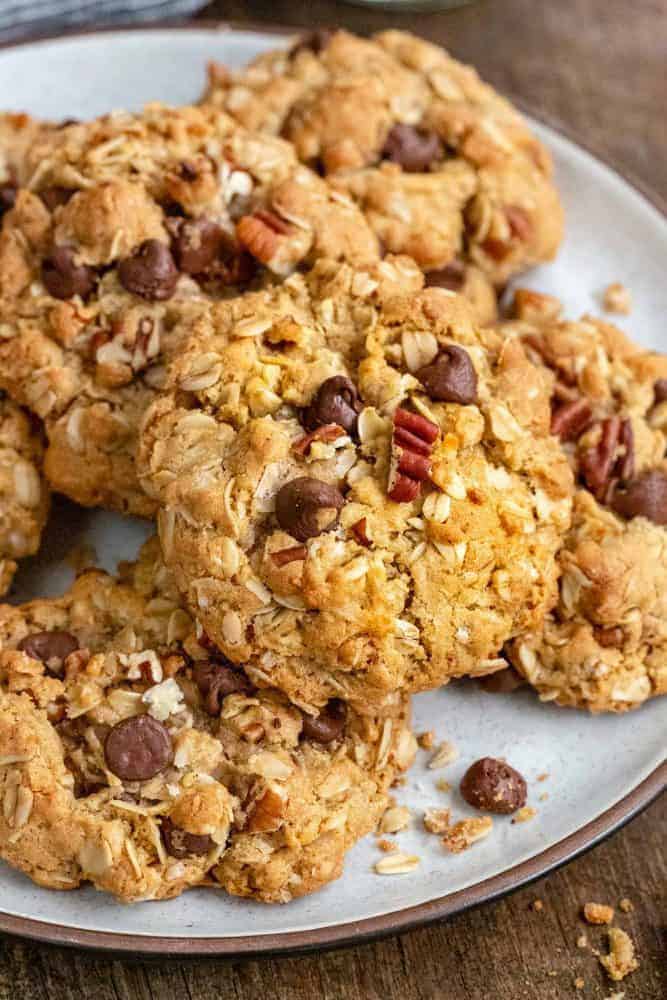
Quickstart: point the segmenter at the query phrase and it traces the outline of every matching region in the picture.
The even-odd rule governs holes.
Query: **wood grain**
[[[0,941],[0,1000],[72,1000],[83,997],[98,1000],[402,1000],[557,1000],[579,996],[599,1000],[623,989],[627,1000],[659,1000],[667,995],[667,863],[664,846],[667,830],[667,798],[661,800],[603,845],[553,875],[497,903],[469,913],[453,921],[354,949],[290,959],[236,962],[137,962],[113,960],[6,938]],[[298,25],[344,24],[363,33],[389,25],[408,28],[447,45],[453,53],[478,65],[487,79],[583,137],[618,165],[667,198],[667,132],[665,121],[667,34],[667,4],[662,0],[545,0],[489,0],[449,14],[391,14],[320,0],[229,0],[209,5],[203,16]],[[613,903],[625,895],[634,901],[635,912],[617,919],[636,941],[641,966],[624,984],[611,984],[590,952],[577,949],[575,941],[585,928],[578,916],[582,904],[590,900]],[[603,930],[585,929],[592,944],[602,945]],[[575,989],[574,981],[580,975],[586,983],[582,992]],[[530,908],[537,897],[545,904],[539,913]]]

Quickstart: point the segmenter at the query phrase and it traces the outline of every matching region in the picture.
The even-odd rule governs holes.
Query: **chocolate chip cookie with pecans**
[[[509,650],[514,665],[537,690],[542,699],[599,712],[620,712],[637,706],[650,697],[667,692],[667,358],[637,347],[612,325],[587,316],[578,322],[558,321],[556,301],[530,292],[517,292],[517,322],[507,325],[504,332],[520,335],[535,363],[541,362],[553,375],[552,426],[571,462],[577,481],[572,523],[559,555],[560,576],[559,600],[542,629],[532,630],[510,645]]]
[[[299,40],[291,49],[265,52],[237,73],[213,64],[204,101],[225,109],[245,126],[290,139],[303,162],[317,167],[341,190],[353,196],[389,252],[411,254],[428,273],[428,283],[467,292],[489,304],[483,281],[499,286],[529,266],[553,258],[562,237],[562,208],[552,180],[550,156],[511,104],[480,80],[475,70],[457,61],[441,48],[405,32],[388,30],[366,40],[341,30],[318,31]]]
[[[260,284],[281,280],[298,266],[323,257],[364,263],[379,260],[378,242],[361,213],[345,195],[335,191],[297,160],[292,147],[281,139],[254,136],[216,109],[172,108],[152,104],[139,114],[116,113],[88,123],[55,128],[31,144],[22,167],[23,187],[12,193],[0,235],[0,386],[44,420],[48,439],[44,470],[53,487],[83,504],[150,516],[155,508],[137,484],[134,466],[137,428],[142,414],[161,383],[165,362],[178,351],[183,333],[202,303]]]
[[[335,700],[317,715],[305,713],[276,691],[256,689],[240,667],[233,667],[183,611],[154,539],[144,547],[138,561],[116,579],[96,570],[83,574],[64,597],[0,610],[0,856],[44,887],[70,890],[86,882],[125,901],[170,898],[195,885],[208,884],[266,902],[283,902],[317,889],[340,875],[347,849],[374,826],[387,805],[389,785],[411,762],[417,746],[408,726],[408,700],[397,696],[382,715],[371,712],[362,716]]]
[[[256,684],[278,687],[297,703],[317,709],[334,697],[359,705],[379,705],[396,691],[433,688],[455,676],[488,673],[507,665],[498,655],[504,643],[526,629],[538,628],[556,593],[556,550],[570,518],[572,478],[566,459],[549,433],[549,375],[529,361],[519,340],[476,327],[466,300],[442,289],[422,289],[419,270],[404,258],[388,258],[369,271],[319,264],[308,277],[294,276],[281,286],[218,304],[171,366],[164,395],[145,415],[139,458],[141,482],[160,502],[159,528],[165,556],[192,612],[229,659],[241,663]]]
[[[41,432],[18,406],[0,393],[0,595],[6,592],[17,568],[16,560],[33,554],[38,550],[42,533],[50,508],[50,494],[42,475],[43,443]]]

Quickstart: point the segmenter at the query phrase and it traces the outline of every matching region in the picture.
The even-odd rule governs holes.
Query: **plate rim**
[[[189,938],[97,931],[13,915],[0,910],[0,932],[15,935],[41,943],[80,948],[110,955],[246,958],[303,953],[365,943],[449,918],[518,890],[547,875],[585,853],[619,830],[657,799],[667,788],[667,761],[663,761],[634,788],[602,813],[548,848],[504,871],[455,892],[409,907],[355,921],[298,931],[226,937]],[[114,24],[41,33],[30,37],[0,42],[0,51],[30,47],[46,42],[63,41],[109,33],[209,31],[226,32],[243,31],[263,35],[294,35],[304,28],[251,21],[170,18],[143,24]],[[568,127],[516,95],[508,94],[519,108],[617,175],[667,220],[667,199]]]

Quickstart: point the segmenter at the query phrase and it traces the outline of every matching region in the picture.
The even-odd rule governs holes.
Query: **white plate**
[[[527,777],[537,817],[520,826],[500,817],[490,838],[459,856],[449,855],[416,824],[399,838],[401,847],[422,857],[421,866],[409,876],[380,877],[371,871],[379,853],[369,838],[350,853],[344,878],[317,895],[280,908],[235,900],[209,890],[194,891],[172,901],[123,907],[91,889],[61,894],[41,890],[16,872],[0,867],[1,928],[50,940],[137,951],[233,953],[319,946],[401,928],[456,911],[534,878],[608,833],[656,794],[665,776],[659,769],[664,757],[667,722],[667,698],[622,717],[597,717],[540,704],[529,691],[510,697],[486,695],[472,684],[460,683],[415,699],[416,728],[451,738],[461,751],[460,760],[444,772],[455,790],[466,765],[482,755],[505,757]],[[181,103],[196,98],[203,86],[205,61],[215,58],[236,66],[281,39],[248,31],[190,28],[120,31],[36,43],[0,51],[0,90],[4,106],[52,118],[85,117],[122,106],[137,108],[149,98]],[[568,219],[566,243],[556,264],[535,271],[522,283],[563,297],[571,314],[599,310],[599,294],[610,281],[621,280],[632,289],[635,303],[631,319],[621,323],[647,346],[665,349],[667,221],[648,201],[600,162],[553,131],[535,122],[535,130],[553,152]],[[63,503],[43,554],[19,575],[19,597],[60,592],[72,573],[60,564],[66,548],[76,540],[90,539],[105,566],[113,570],[118,559],[132,557],[147,526],[100,512],[81,512]],[[442,772],[427,771],[422,758],[397,796],[416,812],[447,799],[434,788]],[[454,790],[450,799],[456,813],[470,812]],[[536,780],[544,771],[550,776],[540,784]]]

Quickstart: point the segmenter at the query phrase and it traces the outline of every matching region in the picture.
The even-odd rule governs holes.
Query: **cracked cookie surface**
[[[16,404],[0,394],[0,594],[6,593],[17,567],[16,560],[34,554],[39,547],[41,536],[48,514],[50,503],[49,491],[42,477],[43,445],[41,434],[28,417]]]
[[[310,717],[276,691],[257,691],[242,670],[232,667],[183,612],[154,540],[145,546],[136,565],[126,566],[118,580],[98,571],[86,571],[63,597],[0,610],[0,856],[44,887],[70,890],[86,882],[125,901],[170,898],[197,884],[220,885],[230,893],[280,903],[316,889],[339,876],[348,847],[373,828],[387,804],[387,791],[395,777],[411,763],[416,744],[408,726],[408,701],[397,697],[384,714],[359,715],[337,702]]]
[[[44,471],[54,487],[84,505],[105,506],[149,517],[155,510],[137,484],[134,463],[137,427],[142,413],[159,388],[166,361],[178,351],[184,332],[201,303],[258,284],[281,280],[295,268],[324,256],[363,263],[379,259],[378,241],[354,204],[298,161],[290,145],[279,138],[254,136],[216,109],[170,108],[153,104],[137,115],[118,113],[84,124],[72,124],[46,133],[26,152],[22,183],[4,217],[0,241],[0,308],[1,312],[0,385],[44,420],[48,439]]]
[[[559,555],[559,600],[542,628],[528,633],[509,647],[512,662],[544,699],[597,712],[619,712],[636,707],[650,697],[667,692],[667,358],[641,349],[610,324],[586,316],[578,322],[559,321],[553,314],[558,304],[548,298],[519,292],[517,321],[507,327],[523,337],[531,355],[550,369],[554,378],[552,426],[571,462],[577,481],[572,524]]]
[[[457,675],[487,673],[505,665],[498,655],[506,639],[538,624],[555,595],[557,537],[569,524],[572,484],[568,463],[549,432],[549,376],[528,360],[519,340],[475,327],[465,299],[440,289],[420,289],[423,277],[409,259],[391,257],[367,272],[320,263],[309,276],[294,276],[281,287],[217,305],[171,368],[168,391],[146,414],[138,463],[145,488],[160,500],[159,526],[165,557],[190,608],[227,656],[242,664],[257,684],[277,686],[302,705],[321,706],[331,697],[377,706],[394,691],[430,689]]]
[[[241,71],[231,72],[213,63],[204,101],[223,108],[246,126],[289,138],[303,162],[317,165],[341,189],[353,195],[389,252],[411,254],[426,271],[434,272],[459,259],[498,286],[523,269],[554,256],[562,236],[562,209],[552,180],[550,156],[512,105],[481,80],[474,69],[453,59],[445,50],[410,34],[390,29],[365,40],[344,31],[317,31],[298,41],[291,49],[263,53]]]

